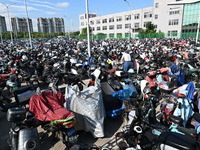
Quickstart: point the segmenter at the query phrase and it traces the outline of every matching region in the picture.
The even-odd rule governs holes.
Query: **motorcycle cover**
[[[68,86],[67,85],[65,94],[66,102],[66,108],[67,110],[75,112],[77,120],[76,121],[76,127],[75,125],[76,130],[83,130],[87,132],[89,132],[96,138],[104,137],[104,119],[106,115],[104,106],[103,101],[101,88],[95,83],[96,86],[91,86],[81,91],[78,90],[78,86],[76,85],[72,86]]]
[[[54,93],[53,91],[49,91],[45,92],[45,91],[40,94],[41,95],[36,94],[34,95],[30,98],[29,107],[30,112],[32,112],[38,120],[45,121],[52,121],[61,119],[65,119],[69,117],[74,115],[74,113],[67,110],[64,107],[65,100],[63,94],[60,92],[58,92]]]

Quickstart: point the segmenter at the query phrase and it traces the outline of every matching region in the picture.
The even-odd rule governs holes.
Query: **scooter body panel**
[[[39,150],[40,148],[40,144],[38,136],[38,132],[36,128],[30,128],[28,129],[21,129],[19,132],[18,146],[18,150]]]

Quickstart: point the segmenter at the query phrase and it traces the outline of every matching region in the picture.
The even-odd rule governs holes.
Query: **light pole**
[[[13,44],[12,30],[11,22],[9,12],[9,6],[12,5],[17,4],[15,3],[6,5],[5,3],[0,2],[2,4],[7,8],[8,21],[9,23],[10,29],[11,43]]]
[[[90,31],[89,26],[89,13],[88,4],[88,0],[86,0],[86,10],[87,24],[87,33],[88,47],[88,53],[89,59],[91,57],[90,44],[90,33],[89,29]]]
[[[129,6],[129,10],[131,10],[131,8],[130,4],[127,0],[123,0],[126,2],[127,2],[127,3]]]
[[[129,2],[127,0],[123,0],[128,4],[129,8],[129,11],[131,11],[131,7]],[[130,33],[129,36],[130,34],[129,40],[131,37],[131,26],[128,32],[130,32]],[[131,16],[132,16],[132,15],[131,14]]]
[[[31,49],[32,49],[32,43],[30,29],[29,22],[28,13],[26,0],[24,0],[26,10],[26,14],[27,18],[25,19],[27,19],[27,23],[29,36],[29,41]]]
[[[70,19],[66,16],[65,15],[63,16],[69,20],[69,29],[68,34],[70,40],[70,30],[71,32],[70,25]],[[67,31],[67,26],[66,29]]]

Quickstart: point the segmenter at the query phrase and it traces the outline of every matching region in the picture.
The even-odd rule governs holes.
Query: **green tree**
[[[146,33],[156,33],[156,28],[154,24],[152,22],[148,22],[146,25]]]

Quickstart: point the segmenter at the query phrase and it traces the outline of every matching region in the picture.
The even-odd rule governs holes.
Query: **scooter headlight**
[[[25,143],[25,145],[26,149],[29,150],[34,150],[36,148],[36,144],[37,145],[35,140],[31,139],[29,140]]]

